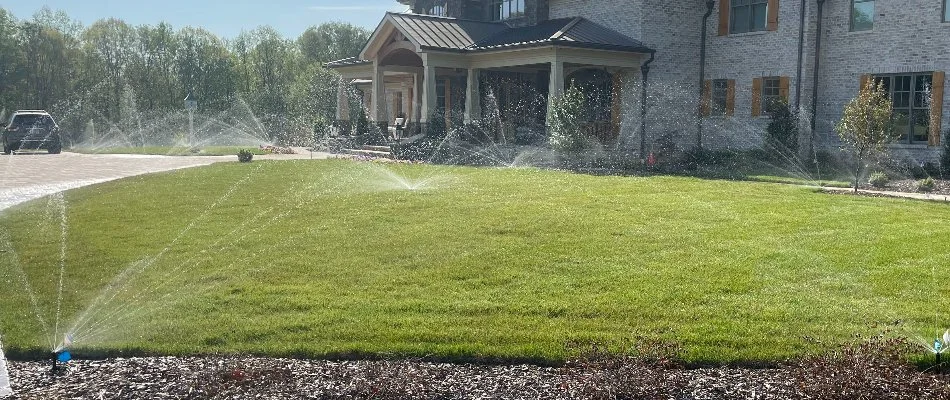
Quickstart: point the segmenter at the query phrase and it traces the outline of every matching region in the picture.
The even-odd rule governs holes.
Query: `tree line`
[[[369,36],[370,31],[347,23],[333,22],[311,27],[294,40],[285,37],[269,26],[262,26],[227,40],[199,27],[174,28],[168,23],[133,26],[117,18],[101,19],[86,27],[63,12],[42,8],[30,19],[18,20],[7,10],[0,8],[0,115],[18,109],[44,109],[51,112],[72,141],[82,141],[85,128],[91,123],[119,130],[133,130],[171,114],[183,112],[183,98],[190,92],[199,102],[199,113],[210,115],[245,106],[260,122],[272,141],[292,142],[312,133],[314,126],[333,120],[336,106],[337,76],[322,67],[323,63],[357,54]]]

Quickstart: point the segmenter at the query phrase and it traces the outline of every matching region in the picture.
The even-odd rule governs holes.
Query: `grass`
[[[240,150],[245,149],[249,150],[255,155],[261,155],[266,154],[260,149],[255,147],[225,146],[210,146],[198,148],[175,146],[145,146],[141,147],[114,147],[90,148],[76,147],[69,149],[69,151],[87,154],[131,154],[154,155],[185,156],[213,156],[236,155]]]
[[[564,344],[574,341],[619,342],[642,335],[681,343],[686,360],[695,363],[745,363],[770,362],[810,353],[889,326],[908,337],[931,336],[950,325],[945,306],[950,290],[941,278],[950,258],[950,208],[943,204],[827,194],[797,186],[673,177],[599,177],[555,171],[375,164],[330,160],[232,163],[125,179],[67,192],[64,197],[33,201],[0,214],[0,281],[6,284],[0,300],[0,329],[7,354],[24,356],[48,350],[51,338],[84,319],[75,336],[80,354],[200,354],[236,352],[280,356],[419,356],[453,360],[491,359],[557,362],[570,355]],[[396,189],[391,176],[433,180],[432,187],[413,191]],[[64,286],[60,329],[54,329],[61,254]],[[33,308],[24,282],[29,283],[37,303]]]

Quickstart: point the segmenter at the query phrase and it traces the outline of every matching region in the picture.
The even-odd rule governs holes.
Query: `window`
[[[946,22],[950,22],[950,0],[944,0],[943,15],[943,21]]]
[[[730,12],[731,18],[730,33],[745,33],[766,30],[767,23],[768,0],[735,0],[731,3]]]
[[[851,23],[851,31],[858,31],[871,30],[873,27],[875,0],[852,0]]]
[[[772,111],[772,107],[778,102],[784,100],[781,95],[781,77],[767,77],[763,78],[762,95],[762,99],[766,113],[770,113]]]
[[[491,4],[491,20],[497,21],[515,18],[523,17],[525,13],[525,0],[494,0]]]
[[[932,72],[919,74],[880,76],[875,78],[891,95],[895,127],[901,135],[899,141],[901,143],[914,144],[927,143],[930,129],[930,101],[933,78]]]
[[[727,112],[728,84],[729,81],[725,79],[712,80],[710,116],[725,116]]]
[[[429,15],[438,16],[446,16],[446,7],[443,3],[442,5],[435,5],[431,8],[427,14]]]

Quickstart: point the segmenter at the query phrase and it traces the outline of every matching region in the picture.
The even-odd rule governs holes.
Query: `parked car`
[[[52,154],[58,154],[63,149],[58,125],[50,114],[42,110],[20,110],[13,113],[11,119],[5,124],[0,126],[2,133],[3,153],[7,154],[20,149],[45,149]]]

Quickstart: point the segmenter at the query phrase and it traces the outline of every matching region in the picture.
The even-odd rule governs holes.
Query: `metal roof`
[[[653,50],[645,46],[640,42],[596,23],[580,17],[566,18],[544,21],[534,26],[515,28],[511,28],[476,44],[471,50],[490,50],[504,48],[555,45],[635,52],[653,52]]]
[[[460,51],[471,47],[479,42],[509,29],[507,25],[501,22],[487,22],[426,15],[398,13],[388,13],[387,17],[391,17],[393,22],[408,36],[413,38],[423,48],[428,49],[451,50]]]
[[[386,16],[398,29],[417,43],[421,49],[461,52],[473,52],[497,50],[511,48],[534,47],[554,45],[642,53],[651,53],[655,51],[647,47],[641,42],[581,17],[547,20],[533,26],[512,28],[502,22],[486,22],[425,15],[389,12]],[[327,63],[327,67],[340,67],[365,64],[372,62],[354,57]]]

